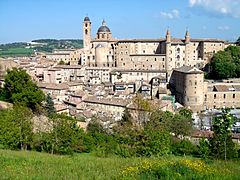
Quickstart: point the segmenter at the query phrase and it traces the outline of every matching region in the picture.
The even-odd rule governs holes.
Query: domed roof
[[[84,19],[84,21],[90,21],[89,17],[87,15]]]
[[[98,33],[103,32],[111,32],[109,28],[106,26],[106,23],[103,19],[102,26],[99,27],[98,32]]]

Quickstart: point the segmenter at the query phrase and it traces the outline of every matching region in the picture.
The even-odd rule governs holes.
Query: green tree
[[[229,78],[240,77],[240,47],[238,46],[228,46],[224,51],[220,51],[215,54],[212,59],[211,65],[211,69],[210,78],[219,79]]]
[[[220,51],[214,55],[213,58],[211,65],[212,71],[211,73],[211,77],[215,79],[220,79],[231,78],[236,76],[235,69],[236,71],[236,65],[234,64],[232,56],[230,52],[228,51]]]
[[[240,44],[240,35],[236,42],[239,44]]]
[[[210,156],[210,147],[209,140],[207,139],[201,139],[199,143],[199,154],[201,158],[206,159]]]
[[[2,110],[0,112],[0,144],[2,144],[4,148],[16,149],[20,149],[24,150],[29,149],[31,148],[33,133],[33,128],[31,120],[32,116],[33,116],[31,110],[25,107],[20,106],[16,106],[12,109]]]
[[[192,119],[189,119],[184,116],[183,116],[179,114],[175,114],[172,120],[171,124],[169,124],[170,128],[171,128],[171,132],[175,134],[176,137],[180,136],[178,135],[186,136],[191,134],[192,128]]]
[[[124,111],[121,121],[126,122],[131,122],[132,120],[131,114],[130,113],[128,109],[126,108]]]
[[[56,110],[54,106],[54,103],[50,95],[51,94],[47,94],[46,99],[45,109],[46,109],[48,117],[51,117],[55,112],[56,114]]]
[[[230,53],[234,64],[235,64],[236,68],[235,73],[236,73],[236,77],[240,77],[240,47],[238,46],[230,46],[226,48],[225,51]]]
[[[183,116],[189,120],[193,119],[192,118],[192,111],[188,109],[184,108],[182,108],[179,110],[179,114]]]
[[[145,99],[143,94],[137,93],[135,97],[133,99],[133,103],[136,109],[137,118],[137,122],[140,126],[145,125],[148,119],[150,114],[154,111],[154,108],[148,99]]]
[[[45,146],[50,150],[51,148],[51,153],[64,154],[71,154],[74,152],[81,152],[85,151],[86,148],[83,143],[84,135],[84,133],[82,129],[78,127],[76,122],[75,119],[74,119],[63,114],[57,115],[59,114],[55,114],[53,117],[52,122],[53,128],[51,132],[46,136],[46,143],[49,143]]]
[[[41,105],[41,103],[44,99],[44,94],[33,81],[32,81],[30,76],[23,70],[15,68],[12,69],[14,70],[8,70],[5,78],[4,83],[3,93],[6,100],[12,103],[16,104],[20,104],[28,107],[32,109],[34,111],[37,105]]]
[[[14,107],[14,111],[13,111],[15,119],[16,124],[19,130],[19,135],[20,149],[23,150],[27,150],[30,146],[32,142],[33,132],[33,126],[31,120],[33,116],[32,112],[29,108],[22,106],[18,106],[18,105]]]
[[[210,140],[211,149],[211,153],[214,157],[222,159],[232,158],[236,155],[236,151],[235,146],[232,140],[232,138],[231,129],[234,122],[235,118],[230,114],[228,109],[224,109],[222,110],[222,114],[221,116],[217,116],[213,118],[213,129],[214,133],[212,138]]]

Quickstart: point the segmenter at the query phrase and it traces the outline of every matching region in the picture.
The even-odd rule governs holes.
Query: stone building
[[[176,100],[183,105],[193,110],[194,111],[199,111],[203,110],[204,90],[204,73],[195,67],[183,66],[181,67],[173,70],[172,76],[171,77],[170,82],[172,93],[176,96]]]
[[[204,81],[204,73],[195,67],[190,67],[184,66],[173,70],[172,76],[170,82],[172,93],[176,96],[176,100],[183,105],[189,108],[195,112],[199,112],[208,109],[217,109],[225,107],[226,108],[240,108],[240,80],[238,79],[223,80],[219,81],[207,80]]]
[[[134,70],[154,70],[167,71],[169,80],[171,75],[172,69],[181,67],[182,66],[189,66],[196,67],[200,69],[205,67],[209,62],[214,53],[222,50],[230,44],[222,40],[214,39],[192,39],[188,30],[187,30],[184,38],[177,38],[171,37],[171,33],[169,29],[167,30],[165,38],[159,39],[127,39],[119,40],[112,38],[112,33],[110,29],[106,24],[105,20],[103,20],[102,25],[98,28],[95,39],[91,37],[91,22],[89,17],[85,17],[83,23],[83,34],[84,48],[71,53],[70,58],[70,64],[77,64],[92,67],[101,67],[116,68]]]

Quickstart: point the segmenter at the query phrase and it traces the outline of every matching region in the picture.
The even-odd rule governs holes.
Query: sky
[[[101,25],[104,18],[112,33],[114,38],[120,39],[143,38],[158,38],[165,37],[166,31],[169,27],[172,37],[184,38],[186,29],[188,29],[192,38],[215,38],[234,41],[240,36],[240,0],[0,0],[0,44],[4,43],[19,42],[28,42],[35,39],[49,38],[54,39],[82,39],[82,24],[85,16],[88,15],[92,23],[92,36],[95,37],[97,30]]]

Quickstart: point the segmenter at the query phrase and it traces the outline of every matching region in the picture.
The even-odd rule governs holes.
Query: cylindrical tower
[[[190,71],[192,72],[185,73],[184,76],[185,76],[183,85],[185,88],[185,95],[183,100],[183,104],[187,107],[190,107],[194,112],[201,111],[203,107],[204,99],[204,73],[201,71]]]
[[[95,62],[95,66],[100,67],[105,67],[107,66],[107,62],[106,47],[102,44],[98,44],[95,49],[95,57],[96,61]]]

